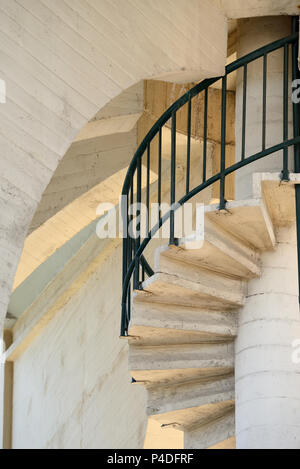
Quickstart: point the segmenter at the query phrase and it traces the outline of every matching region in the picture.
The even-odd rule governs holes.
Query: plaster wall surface
[[[13,448],[137,448],[143,447],[147,422],[145,392],[141,386],[132,386],[128,368],[127,341],[119,340],[121,268],[121,246],[120,244],[76,294],[68,300],[55,317],[24,353],[16,360],[14,370],[13,421]]]
[[[0,142],[1,148],[0,175],[0,328],[4,319],[16,269],[26,234],[41,197],[60,161],[84,125],[94,117],[107,103],[126,89],[143,79],[152,78],[183,81],[199,80],[206,77],[219,75],[224,72],[227,44],[227,22],[223,12],[208,0],[191,0],[187,3],[181,0],[171,2],[131,0],[120,2],[116,0],[52,0],[0,0],[0,78],[6,82],[7,95],[5,104],[0,104]]]
[[[133,126],[135,127],[129,132],[87,140],[73,144],[60,163],[50,183],[44,192],[40,203],[32,221],[29,232],[30,233],[36,229],[72,202],[93,188],[105,181],[116,173],[129,166],[137,145],[137,126]]]
[[[277,234],[278,246],[275,252],[268,252],[262,255],[262,277],[249,282],[247,302],[240,314],[238,338],[236,344],[236,433],[238,449],[300,449],[300,433],[299,429],[300,415],[299,397],[300,393],[300,366],[292,359],[297,349],[292,343],[300,338],[300,320],[298,296],[298,280],[296,234],[295,224],[287,228],[280,228]]]

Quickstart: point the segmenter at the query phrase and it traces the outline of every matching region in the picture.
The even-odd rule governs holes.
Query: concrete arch
[[[225,65],[227,25],[225,15],[208,0],[191,0],[188,5],[182,0],[177,0],[170,2],[131,0],[119,3],[115,0],[54,0],[50,3],[45,0],[0,0],[0,78],[5,81],[7,91],[6,104],[0,104],[0,138],[1,152],[0,163],[0,327],[4,319],[16,269],[28,228],[42,195],[58,164],[83,126],[108,102],[128,87],[145,78],[157,78],[181,81],[199,80],[206,77],[222,74]]]

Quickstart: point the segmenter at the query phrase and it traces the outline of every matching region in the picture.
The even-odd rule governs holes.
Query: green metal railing
[[[290,55],[292,59],[293,80],[299,78],[298,63],[298,44],[299,38],[297,18],[293,18],[293,30],[292,35],[261,48],[228,65],[224,76],[205,80],[198,84],[179,99],[164,113],[151,129],[137,150],[129,167],[125,180],[122,193],[123,241],[123,284],[122,307],[121,336],[127,336],[131,312],[131,297],[132,290],[142,289],[142,285],[146,275],[150,276],[154,273],[144,257],[144,252],[151,240],[165,223],[170,223],[170,245],[176,244],[175,231],[175,210],[201,192],[219,181],[219,189],[220,211],[226,208],[225,190],[227,177],[245,166],[282,150],[282,169],[281,178],[285,181],[289,180],[289,169],[288,149],[293,146],[295,151],[295,171],[300,173],[300,152],[299,105],[289,98],[290,74]],[[267,146],[267,104],[268,58],[271,53],[281,50],[283,55],[283,123],[281,143],[271,146]],[[228,77],[238,70],[242,71],[243,83],[241,145],[241,156],[239,161],[227,168],[226,163],[227,95]],[[247,87],[248,65],[258,60],[262,60],[263,73],[261,86],[262,92],[261,110],[262,114],[262,136],[261,149],[257,154],[246,155],[247,123]],[[156,198],[159,207],[162,201],[162,150],[163,128],[170,123],[171,136],[171,160],[169,200],[171,209],[163,216],[160,210],[156,221],[151,227],[148,215],[146,222],[146,235],[143,240],[140,234],[142,230],[139,205],[144,201],[148,211],[150,207],[150,174],[153,169],[158,174]],[[207,178],[208,148],[208,121],[209,89],[221,79],[221,118],[220,171]],[[191,175],[193,171],[191,155],[191,142],[192,136],[191,121],[193,100],[198,96],[203,96],[203,136],[202,177],[197,186],[191,189]],[[184,196],[176,201],[176,160],[177,152],[176,137],[178,112],[187,106],[187,122],[186,131],[187,141],[185,171],[186,175]],[[289,107],[293,107],[294,131],[293,138],[288,138]],[[300,186],[296,190],[296,197],[299,223],[300,217]],[[135,236],[129,236],[129,226],[136,219]],[[152,151],[154,145],[157,145],[155,154],[157,167],[153,167]],[[137,204],[134,218],[129,208],[133,203]],[[143,191],[142,178],[142,171],[146,171],[145,186]],[[300,247],[300,223],[298,225],[298,244]]]

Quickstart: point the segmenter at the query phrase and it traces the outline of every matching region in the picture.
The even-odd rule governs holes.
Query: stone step
[[[153,415],[151,418],[158,422],[162,428],[166,428],[171,427],[188,433],[193,431],[200,426],[206,426],[226,416],[234,410],[235,404],[234,400],[227,401],[223,401],[213,404],[209,404],[196,407],[192,407],[188,409],[181,409],[172,411],[162,414]],[[217,438],[217,442],[220,442],[219,438]]]
[[[156,262],[156,271],[159,267],[161,257],[166,257],[174,259],[219,273],[229,276],[246,279],[257,277],[261,275],[261,271],[258,261],[258,252],[243,243],[237,238],[233,236],[220,227],[211,222],[207,216],[204,225],[205,228],[204,233],[203,240],[198,240],[195,234],[186,239],[181,240],[178,246],[165,246],[157,250],[155,262]]]
[[[160,259],[159,272],[144,282],[142,292],[136,292],[136,297],[151,298],[150,302],[190,306],[210,310],[231,310],[243,306],[245,299],[245,283],[240,280],[227,277],[217,274],[205,269],[200,269],[196,266],[165,257],[161,256]]]
[[[164,414],[172,411],[185,409],[189,412],[191,408],[206,406],[228,401],[234,401],[235,397],[235,384],[233,375],[223,378],[218,378],[212,381],[194,381],[187,383],[180,384],[173,388],[173,386],[156,386],[148,389],[148,404],[147,411],[148,415],[153,415]]]
[[[208,344],[192,344],[157,346],[143,346],[131,345],[129,351],[129,366],[133,377],[137,382],[142,382],[147,386],[154,384],[181,383],[194,380],[227,375],[233,371],[234,363],[234,343]]]
[[[185,344],[207,342],[223,341],[235,337],[237,330],[237,313],[213,311],[206,311],[198,308],[145,302],[142,297],[139,301],[133,301],[132,314],[129,331],[129,343],[135,343],[141,345]]]
[[[206,217],[211,221],[232,235],[240,239],[243,243],[251,248],[260,251],[273,250],[276,245],[276,238],[273,224],[263,198],[259,199],[251,199],[239,201],[235,201],[227,203],[225,212],[218,210],[218,205],[205,206],[206,213]]]
[[[277,227],[287,226],[295,222],[296,217],[295,194],[295,185],[300,184],[300,175],[296,173],[290,173],[290,181],[287,183],[281,181],[281,173],[254,173],[253,180],[254,196],[257,198],[264,198],[273,223]]]

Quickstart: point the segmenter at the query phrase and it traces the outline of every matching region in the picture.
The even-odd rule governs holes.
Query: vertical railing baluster
[[[267,116],[267,69],[268,63],[267,65],[268,57],[266,53],[264,54],[263,63],[263,94],[262,115],[262,150],[263,152],[266,148],[266,126],[267,120],[266,122]]]
[[[134,178],[132,175],[131,179],[131,183],[130,198],[130,205],[132,208],[134,201]],[[133,215],[131,215],[130,219],[132,222]]]
[[[162,195],[162,128],[159,129],[158,146],[158,209],[159,225],[161,228],[161,219],[162,215],[161,211]]]
[[[147,180],[146,199],[146,205],[147,209],[146,220],[146,231],[144,231],[148,234],[150,227],[150,161],[151,149],[150,144],[148,144],[147,149]]]
[[[225,180],[226,158],[226,126],[227,104],[227,76],[222,77],[222,94],[221,117],[221,162],[220,167],[221,165],[220,172],[220,204],[219,209],[223,211],[226,207],[225,190]]]
[[[204,102],[204,119],[203,140],[203,183],[206,182],[207,162],[207,143],[208,123],[208,90],[206,87],[205,91]]]
[[[188,194],[190,189],[190,169],[191,149],[191,121],[192,105],[191,96],[189,98],[188,105],[188,109],[187,130],[187,156],[186,177],[186,194]]]
[[[135,256],[140,246],[141,238],[140,232],[141,230],[141,219],[140,221],[141,213],[140,207],[141,203],[141,199],[142,193],[141,194],[142,184],[142,164],[141,162],[142,158],[140,157],[137,164],[137,198],[136,203],[137,201],[136,220],[136,229],[135,252]],[[140,259],[136,258],[135,262],[134,281],[134,289],[139,289],[140,285]]]
[[[171,119],[172,123],[171,136],[171,170],[170,203],[171,207],[170,220],[170,245],[175,245],[175,216],[174,207],[176,195],[176,111],[174,111]]]
[[[248,68],[247,70],[247,65],[248,64],[244,65],[243,86],[243,98],[242,125],[242,160],[246,159],[245,158],[246,142],[246,129],[247,109],[247,76]]]
[[[287,43],[284,47],[284,64],[283,97],[283,141],[287,143],[288,137],[288,100],[289,72],[289,47]],[[282,177],[281,175],[283,181],[289,181],[288,155],[288,148],[289,147],[285,146],[283,152],[283,166]]]
[[[131,315],[131,281],[130,281],[127,293],[127,307],[126,324],[126,330],[128,333],[128,326],[130,321]]]
[[[129,239],[128,234],[128,195],[124,196],[124,193],[121,202],[122,221],[123,231],[123,287],[124,289],[125,279],[127,274],[128,266],[128,252],[129,248],[128,243]],[[124,302],[122,304],[122,311],[121,332],[121,336],[124,336],[127,332],[127,326],[128,326],[127,322],[128,314],[131,314],[128,310],[128,303]],[[128,291],[127,294],[128,296]]]
[[[130,235],[129,230],[128,231],[128,247],[129,245],[128,254],[128,266],[130,265],[133,259],[134,246],[133,245],[133,239]],[[128,326],[131,316],[131,297],[132,281],[130,281],[128,289],[128,296],[127,317],[127,326]],[[134,178],[132,175],[131,179],[130,188],[130,197],[129,204],[130,202],[130,207],[132,207],[134,202]],[[133,217],[132,211],[131,214],[129,217],[129,223],[132,223]]]

